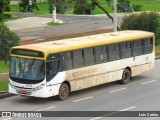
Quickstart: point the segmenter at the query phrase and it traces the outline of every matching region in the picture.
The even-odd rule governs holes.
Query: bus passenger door
[[[51,55],[47,58],[46,69],[46,76],[47,82],[51,81],[57,74],[59,71],[60,66],[59,68],[60,65],[59,54],[53,54],[55,55]]]

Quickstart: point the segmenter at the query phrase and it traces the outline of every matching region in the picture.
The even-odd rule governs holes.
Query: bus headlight
[[[35,91],[42,89],[45,85],[46,84],[41,84],[41,85],[35,88],[32,89]]]

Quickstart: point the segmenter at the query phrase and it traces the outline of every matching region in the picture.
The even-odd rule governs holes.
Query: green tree
[[[111,6],[111,0],[106,0],[108,4],[108,6]]]
[[[103,11],[104,11],[104,12],[112,21],[113,24],[113,18],[105,8],[99,4],[98,0],[92,0],[93,3]],[[117,25],[117,30],[121,30],[120,29]]]
[[[56,8],[56,13],[61,14],[65,14],[66,13],[68,1],[66,0],[48,0],[49,6],[49,13],[52,13],[53,7],[54,5]],[[70,1],[69,0],[69,2],[70,2]]]
[[[76,0],[74,8],[74,13],[77,14],[91,14],[91,10],[92,8],[91,4],[88,3],[87,0]]]
[[[117,8],[119,12],[124,12],[131,11],[130,2],[130,0],[118,0]]]
[[[9,12],[10,10],[10,0],[5,0],[4,10],[5,12]]]
[[[5,4],[5,0],[0,0],[0,23],[2,21],[3,17],[4,8]]]
[[[18,45],[18,44],[20,40],[20,39],[17,34],[14,34],[16,33],[10,31],[9,28],[7,28],[4,24],[0,24],[0,37],[1,35],[0,40],[0,54],[1,58],[5,60],[5,65],[7,64],[7,60],[9,59],[10,48],[14,46]]]
[[[142,5],[135,5],[133,4],[132,6],[130,0],[118,0],[117,8],[119,12],[127,12],[140,11],[142,9]]]
[[[35,10],[39,10],[39,6],[38,8],[36,0],[32,0],[32,5],[29,5],[29,1],[31,0],[20,0],[19,5],[19,10],[22,12],[33,12],[34,8]]]
[[[125,16],[122,20],[121,29],[124,30],[142,30],[147,31],[154,32],[156,36],[156,40],[158,40],[155,42],[160,42],[160,16],[159,14],[155,12],[151,12],[147,13],[148,12],[144,12],[140,14],[133,14],[129,16]]]

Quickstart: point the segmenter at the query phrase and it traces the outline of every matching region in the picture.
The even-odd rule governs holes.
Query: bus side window
[[[152,38],[146,38],[142,40],[143,50],[143,54],[148,54],[152,52],[153,46]]]
[[[154,37],[150,38],[150,44],[154,45],[153,44],[153,38]]]
[[[98,63],[102,63],[106,61],[108,61],[107,58],[107,46],[99,46],[94,48],[95,56],[95,62]]]
[[[131,49],[130,42],[123,42],[119,44],[120,46],[120,55],[121,59],[127,58],[131,57]]]
[[[132,50],[132,55],[133,57],[137,56],[142,55],[142,44],[141,40],[135,40],[131,42]]]
[[[109,55],[109,61],[112,61],[120,59],[119,50],[119,46],[117,42],[116,44],[112,44],[108,45]]]
[[[85,66],[84,65],[84,58],[83,51],[81,50],[74,50],[76,51],[72,51],[73,57],[73,64],[74,68],[77,68]]]
[[[102,62],[105,62],[108,61],[108,50],[106,44],[105,46],[101,46],[101,50],[102,50],[101,60],[102,60]],[[103,57],[102,57],[103,56]],[[102,59],[103,58],[103,59]]]
[[[59,60],[54,60],[52,61],[48,61],[47,64],[47,68],[48,74],[51,74],[49,75],[57,73],[59,69]]]
[[[73,65],[72,64],[72,56],[71,52],[63,52],[61,55],[61,63],[62,71],[72,69]]]
[[[95,64],[94,57],[94,53],[93,48],[87,48],[83,50],[84,54],[85,66],[86,64],[86,66]]]

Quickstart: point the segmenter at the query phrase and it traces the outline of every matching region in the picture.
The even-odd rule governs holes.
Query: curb
[[[9,97],[15,96],[15,95],[7,92],[4,92],[0,93],[0,99],[3,99]]]

